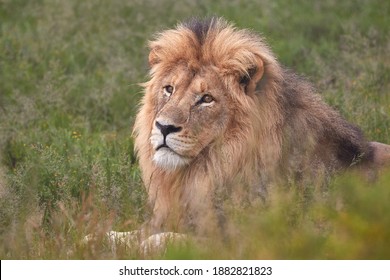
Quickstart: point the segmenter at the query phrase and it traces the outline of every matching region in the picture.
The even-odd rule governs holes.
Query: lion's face
[[[153,148],[153,160],[156,165],[165,170],[173,170],[187,165],[208,147],[211,147],[213,143],[218,141],[227,129],[230,120],[229,97],[226,93],[227,90],[217,73],[212,67],[205,67],[195,74],[183,66],[179,66],[165,75],[159,76],[158,81],[154,81],[153,94],[155,94],[156,114],[150,136],[150,141]]]

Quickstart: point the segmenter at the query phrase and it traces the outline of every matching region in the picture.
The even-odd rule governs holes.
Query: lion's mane
[[[176,29],[161,32],[149,44],[150,50],[149,61],[151,68],[151,79],[144,84],[145,92],[134,126],[135,143],[143,178],[153,210],[153,216],[150,223],[152,231],[175,230],[192,229],[199,231],[210,230],[211,224],[218,228],[224,224],[223,203],[225,198],[239,197],[239,201],[265,196],[267,186],[282,178],[292,179],[296,182],[308,178],[316,180],[359,161],[364,162],[370,160],[372,152],[359,129],[345,121],[338,113],[326,105],[308,82],[281,66],[262,38],[248,30],[239,30],[220,18],[213,18],[208,20],[194,20],[178,25]],[[160,80],[179,65],[185,65],[183,69],[195,77],[200,69],[210,67],[217,69],[218,75],[229,98],[228,106],[231,113],[227,129],[206,146],[187,164],[181,168],[165,169],[155,164],[153,157],[154,149],[150,140],[157,114],[161,111],[156,97]]]

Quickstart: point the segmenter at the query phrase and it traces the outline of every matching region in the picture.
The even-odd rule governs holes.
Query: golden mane
[[[153,216],[149,224],[152,232],[167,230],[195,230],[202,233],[217,230],[224,226],[223,202],[225,198],[237,197],[241,199],[255,200],[263,197],[269,184],[280,178],[306,178],[317,179],[359,161],[364,164],[375,159],[375,147],[364,139],[359,129],[347,122],[321,100],[309,83],[282,67],[261,37],[247,30],[238,30],[219,17],[203,21],[193,20],[179,25],[174,29],[161,32],[149,43],[150,51],[149,59],[151,80],[144,84],[145,92],[134,126],[135,143],[143,178],[153,210]],[[196,152],[187,151],[182,161],[176,153],[170,168],[164,162],[167,152],[160,157],[158,165],[154,154],[159,147],[152,144],[158,133],[163,133],[164,146],[168,134],[177,136],[170,141],[176,145],[189,145],[190,141],[195,141]],[[206,96],[205,103],[199,103]]]

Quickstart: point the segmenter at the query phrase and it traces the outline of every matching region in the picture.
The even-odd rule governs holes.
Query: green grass
[[[281,63],[310,78],[328,102],[339,110],[349,120],[361,127],[369,139],[390,143],[390,26],[389,22],[390,4],[385,1],[290,1],[286,0],[242,1],[98,1],[0,0],[0,259],[139,258],[138,252],[122,247],[113,253],[104,242],[85,246],[80,241],[84,235],[93,232],[101,234],[110,229],[119,230],[136,230],[149,215],[139,170],[133,150],[131,130],[142,90],[137,84],[147,80],[147,41],[156,32],[175,25],[178,21],[194,16],[219,15],[235,22],[237,26],[254,29],[265,36]],[[390,221],[389,212],[390,172],[385,172],[376,183],[365,182],[352,174],[336,179],[325,193],[314,189],[308,202],[298,191],[274,191],[268,206],[248,211],[233,211],[230,216],[241,233],[228,242],[219,244],[217,235],[211,244],[190,244],[187,249],[171,248],[165,258],[216,258],[325,259],[390,259]]]

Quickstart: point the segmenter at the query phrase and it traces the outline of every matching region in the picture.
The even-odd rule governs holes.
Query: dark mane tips
[[[220,18],[216,17],[211,17],[202,19],[194,17],[185,22],[184,21],[181,25],[185,28],[186,28],[193,32],[200,43],[201,44],[202,44],[207,36],[208,32],[213,29],[218,28],[223,23],[222,25],[226,25],[225,21]]]

